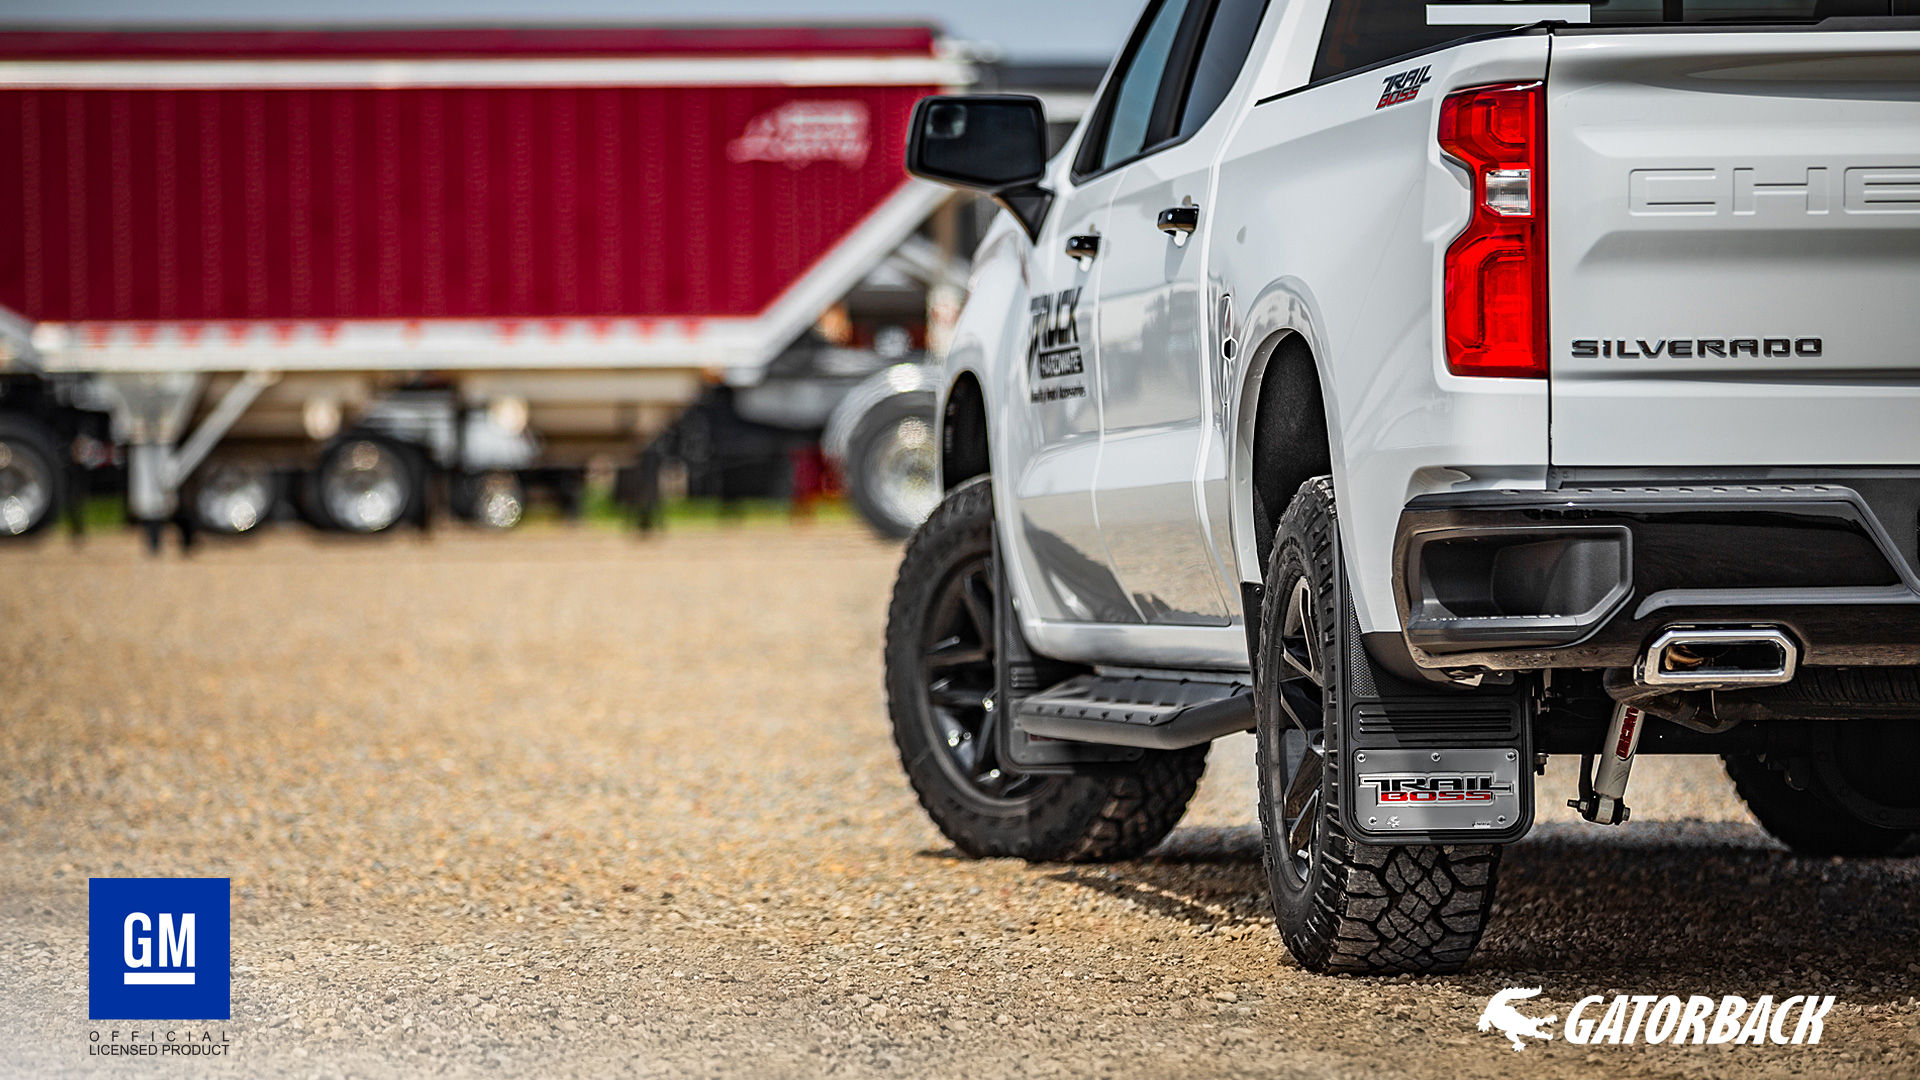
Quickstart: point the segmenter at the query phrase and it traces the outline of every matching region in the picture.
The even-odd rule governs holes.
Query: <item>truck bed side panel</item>
[[[1213,275],[1234,297],[1247,357],[1278,334],[1299,334],[1313,349],[1328,413],[1333,469],[1341,492],[1340,525],[1362,631],[1395,630],[1400,623],[1390,588],[1393,531],[1405,501],[1431,491],[1544,484],[1547,429],[1547,389],[1539,380],[1462,378],[1448,373],[1441,350],[1440,278],[1445,249],[1466,221],[1470,200],[1463,171],[1443,159],[1435,138],[1438,103],[1456,87],[1539,80],[1547,67],[1548,39],[1539,34],[1470,44],[1334,81],[1255,106],[1222,159],[1210,257]],[[1259,580],[1264,572],[1257,560],[1249,500],[1236,503],[1236,546],[1242,580]],[[1413,100],[1381,107],[1385,78],[1425,66],[1430,79]],[[1245,414],[1258,399],[1243,392],[1238,398]],[[1251,448],[1241,444],[1233,455],[1244,463]]]

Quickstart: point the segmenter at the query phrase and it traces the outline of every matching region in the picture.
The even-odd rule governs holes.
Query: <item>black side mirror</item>
[[[1036,233],[1051,197],[1038,185],[1046,172],[1047,132],[1043,107],[1037,98],[1020,95],[957,95],[924,98],[916,106],[910,128],[906,167],[913,176],[988,194],[1007,207],[1031,234]]]

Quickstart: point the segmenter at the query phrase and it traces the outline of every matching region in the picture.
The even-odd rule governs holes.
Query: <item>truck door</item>
[[[1102,442],[1094,499],[1100,529],[1115,575],[1146,622],[1224,626],[1238,608],[1226,568],[1216,559],[1212,533],[1227,527],[1207,514],[1200,483],[1208,451],[1220,445],[1207,437],[1216,394],[1214,328],[1208,316],[1217,306],[1205,275],[1212,174],[1234,110],[1219,108],[1239,80],[1267,0],[1193,0],[1184,17],[1145,132],[1145,151],[1129,164],[1113,198],[1097,290]]]
[[[1071,621],[1134,622],[1133,608],[1108,571],[1094,515],[1092,487],[1099,454],[1099,405],[1093,389],[1097,375],[1093,302],[1101,263],[1088,256],[1104,238],[1107,211],[1118,177],[1114,175],[1070,190],[1052,209],[1029,257],[1026,355],[1008,407],[1030,451],[1014,486],[1024,564],[1042,617]]]
[[[1114,194],[1145,143],[1167,65],[1174,52],[1190,0],[1159,0],[1145,13],[1090,119],[1056,203],[1036,239],[1028,269],[1030,317],[1024,380],[1011,404],[1032,450],[1014,488],[1029,588],[1044,618],[1100,623],[1138,623],[1141,616],[1113,574],[1097,526],[1093,490],[1101,452],[1101,435],[1095,300],[1100,279],[1110,267],[1108,213]]]

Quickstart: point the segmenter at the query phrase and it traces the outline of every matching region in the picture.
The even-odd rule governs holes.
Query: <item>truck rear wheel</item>
[[[849,439],[846,458],[846,481],[849,495],[864,520],[883,537],[900,540],[912,534],[940,502],[935,424],[929,395],[889,398],[863,417]]]
[[[1837,807],[1812,787],[1798,791],[1789,784],[1787,776],[1756,755],[1722,755],[1726,770],[1753,817],[1767,833],[1799,855],[1872,857],[1895,854],[1914,837],[1910,831],[1874,826]]]
[[[1099,775],[1031,775],[1000,763],[995,752],[995,728],[1005,717],[997,701],[995,559],[991,486],[984,476],[961,485],[937,508],[908,544],[892,599],[886,639],[886,686],[895,742],[909,780],[936,826],[958,849],[973,857],[1016,857],[1039,861],[1092,862],[1135,858],[1157,845],[1181,818],[1203,772],[1207,747],[1146,753],[1133,763],[1102,766]]]
[[[24,416],[0,415],[0,538],[20,537],[36,532],[58,515],[65,497],[65,474],[56,436],[40,423]]]
[[[1262,609],[1257,672],[1257,765],[1266,874],[1281,936],[1300,963],[1310,971],[1372,974],[1453,972],[1465,965],[1482,934],[1491,905],[1500,847],[1489,845],[1374,845],[1357,842],[1343,829],[1338,808],[1342,795],[1338,721],[1351,687],[1344,632],[1348,614],[1337,604],[1334,494],[1330,477],[1304,483],[1281,520],[1269,562]]]

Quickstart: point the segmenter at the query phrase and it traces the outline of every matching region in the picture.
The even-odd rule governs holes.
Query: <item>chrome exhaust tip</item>
[[[1636,666],[1635,681],[1641,685],[1669,690],[1722,690],[1778,685],[1794,680],[1800,653],[1796,641],[1780,627],[1716,627],[1712,628],[1669,628],[1654,639]]]

